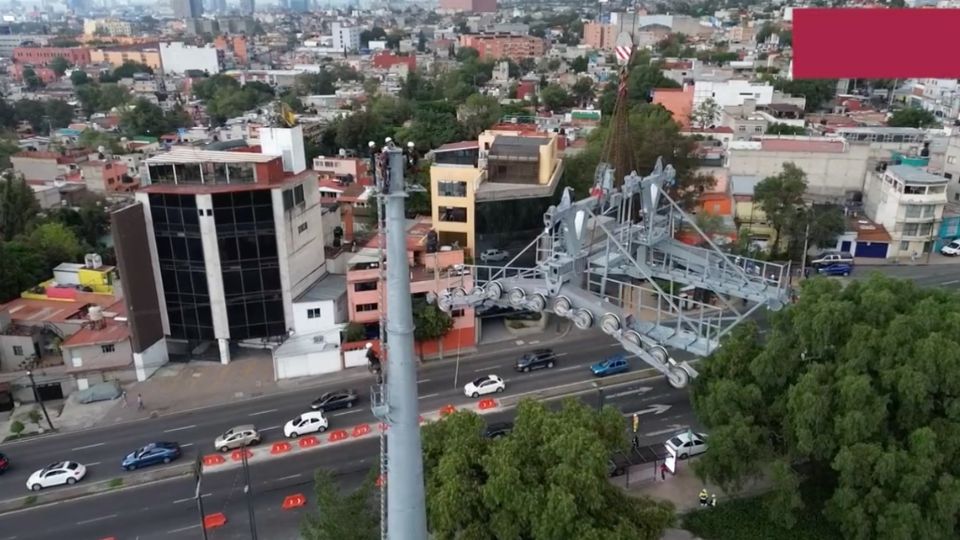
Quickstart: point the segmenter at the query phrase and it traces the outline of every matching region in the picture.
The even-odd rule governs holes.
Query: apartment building
[[[920,168],[907,165],[892,165],[881,171],[872,171],[868,174],[864,190],[864,210],[870,219],[884,227],[891,237],[890,249],[887,256],[891,258],[900,258],[927,253],[932,250],[937,237],[947,201],[947,179],[927,172]]]
[[[180,42],[160,43],[160,55],[163,68],[166,73],[173,74],[182,74],[191,70],[205,72],[211,75],[219,73],[223,66],[224,52],[209,44],[202,47],[190,46]]]
[[[472,140],[443,146],[434,151],[434,163],[430,171],[433,222],[440,244],[463,248],[470,257],[488,248],[503,248],[520,240],[526,232],[542,230],[542,213],[554,199],[563,167],[558,147],[558,134],[550,132],[544,133],[531,126],[502,124],[479,135],[474,155]]]
[[[459,46],[464,47],[469,47],[478,51],[480,60],[510,59],[518,62],[526,58],[537,59],[543,56],[546,51],[546,42],[541,38],[529,36],[476,34],[460,35]]]
[[[89,48],[83,47],[48,47],[27,46],[23,47],[18,47],[13,50],[13,60],[18,63],[36,66],[47,66],[56,58],[61,57],[68,61],[71,65],[79,67],[88,66],[91,62],[91,53]]]
[[[947,194],[949,202],[960,202],[960,137],[955,136],[949,138],[946,152],[944,157],[942,175],[948,181],[947,188]]]
[[[114,67],[120,67],[126,62],[135,62],[144,64],[155,70],[160,70],[162,66],[160,51],[155,48],[138,49],[136,48],[117,48],[113,49],[95,49],[91,51],[91,62],[95,64],[109,64]]]
[[[336,22],[332,24],[333,48],[337,51],[346,51],[351,52],[359,50],[360,46],[360,38],[361,28]]]
[[[440,0],[439,5],[439,9],[443,11],[459,13],[497,13],[497,0]]]
[[[130,36],[133,32],[133,28],[131,22],[110,18],[101,18],[99,19],[84,19],[84,34],[87,36],[100,36],[104,35],[113,37],[116,36]]]

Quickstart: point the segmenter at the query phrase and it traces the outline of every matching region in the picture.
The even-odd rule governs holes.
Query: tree
[[[77,69],[71,72],[70,79],[72,84],[75,88],[84,85],[88,84],[92,81],[89,76],[86,72],[79,69]]]
[[[375,540],[380,538],[379,511],[377,507],[374,486],[375,474],[370,475],[357,491],[346,495],[336,484],[333,473],[322,469],[315,472],[315,486],[314,491],[317,504],[317,512],[306,516],[301,525],[301,535],[306,540]]]
[[[43,82],[32,67],[25,67],[22,72],[22,78],[27,90],[31,91],[35,91],[43,86]]]
[[[369,30],[363,30],[360,34],[360,44],[361,48],[368,48],[370,40],[371,41],[385,40],[387,33],[382,27],[374,26]]]
[[[460,109],[461,115],[466,137],[470,139],[474,139],[482,132],[498,122],[501,116],[501,110],[498,102],[495,98],[479,94],[473,94],[467,98],[465,103]]]
[[[929,111],[915,107],[909,107],[895,111],[887,121],[887,125],[893,127],[905,127],[924,128],[939,125],[939,123],[934,115]]]
[[[573,72],[577,73],[581,73],[586,72],[588,68],[589,62],[586,56],[579,56],[570,61],[570,67]]]
[[[113,77],[117,79],[127,78],[131,78],[134,74],[141,73],[153,74],[153,69],[145,64],[129,60],[125,60],[122,65],[114,69],[113,73]]]
[[[49,222],[40,225],[31,232],[27,238],[28,246],[42,256],[47,264],[47,268],[52,268],[60,263],[77,260],[82,253],[81,244],[74,232],[60,222]]]
[[[710,429],[710,450],[695,467],[699,475],[732,487],[769,466],[777,470],[774,501],[792,500],[819,512],[847,538],[955,539],[960,508],[960,463],[955,458],[960,450],[960,424],[952,405],[960,390],[955,374],[960,373],[960,357],[953,323],[960,315],[960,303],[954,294],[876,275],[845,285],[817,278],[804,283],[796,304],[771,316],[771,327],[763,337],[752,323],[738,327],[703,365],[692,389],[693,404],[701,421]],[[767,508],[773,519],[790,518],[797,504]],[[819,499],[801,498],[801,485],[818,486]]]
[[[718,103],[712,98],[707,98],[691,112],[691,121],[693,125],[701,129],[705,129],[715,124],[722,110]]]
[[[103,145],[109,152],[116,154],[122,153],[123,150],[118,137],[110,133],[100,132],[93,129],[84,129],[78,138],[79,145],[92,150],[96,150]]]
[[[608,460],[616,452],[626,448],[622,415],[610,406],[600,413],[576,400],[568,400],[558,412],[551,411],[542,403],[524,399],[518,406],[514,430],[506,437],[493,441],[483,438],[484,420],[472,411],[461,411],[423,428],[423,451],[429,530],[437,540],[512,538],[535,540],[572,539],[658,539],[673,520],[673,511],[669,504],[629,496],[608,481]],[[530,512],[531,504],[536,504],[538,511]]]
[[[593,78],[588,77],[580,77],[571,89],[572,96],[576,101],[579,106],[586,106],[592,101],[595,95]]]
[[[312,95],[331,95],[336,92],[335,79],[327,72],[322,70],[318,73],[303,73],[296,76],[294,82],[294,90],[296,94],[301,96]]]
[[[144,135],[156,137],[165,134],[171,128],[161,108],[145,99],[141,98],[135,102],[121,115],[120,129],[130,136]]]
[[[13,166],[9,158],[23,150],[16,141],[3,138],[4,139],[0,139],[0,170],[5,170]]]
[[[567,108],[571,102],[571,98],[568,92],[562,87],[556,84],[547,84],[540,92],[540,101],[549,109],[555,112]]]
[[[424,342],[440,339],[443,337],[453,328],[454,322],[451,316],[441,310],[434,304],[428,303],[422,300],[419,300],[414,303],[413,310],[414,328],[414,338],[421,347],[420,354],[422,361],[422,346]]]
[[[766,134],[779,135],[802,135],[806,134],[806,128],[801,126],[797,126],[781,123],[775,123],[768,125],[766,130]]]
[[[58,77],[62,77],[66,72],[67,69],[71,66],[70,62],[61,56],[57,56],[51,60],[48,66]]]
[[[39,203],[35,197],[32,189],[26,182],[22,175],[8,170],[0,174],[0,234],[4,241],[10,241],[27,231],[40,209]]]
[[[789,238],[788,255],[791,260],[802,261],[802,251],[805,243],[809,246],[830,247],[835,245],[837,236],[844,232],[846,225],[842,208],[835,205],[813,205],[798,209],[797,214],[787,224],[787,233]]]
[[[792,80],[780,79],[774,79],[773,84],[775,89],[791,95],[803,96],[806,100],[804,109],[808,112],[816,112],[824,104],[832,100],[836,94],[836,80],[804,79],[796,79]]]
[[[803,197],[807,185],[805,172],[794,164],[788,162],[783,164],[783,169],[781,173],[766,178],[756,185],[754,191],[754,200],[763,210],[767,220],[774,229],[775,234],[771,246],[772,251],[778,249],[782,231],[794,220],[803,206]]]

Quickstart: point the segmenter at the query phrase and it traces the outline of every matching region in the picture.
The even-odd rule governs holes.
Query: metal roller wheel
[[[585,309],[578,309],[575,313],[573,319],[575,326],[582,330],[586,330],[590,328],[593,324],[594,320],[593,316],[591,312]]]
[[[682,389],[686,387],[689,381],[689,373],[681,367],[677,366],[673,366],[669,368],[667,375],[667,382],[673,387],[677,389]]]
[[[562,317],[567,317],[571,313],[572,309],[572,304],[569,299],[563,296],[560,296],[555,299],[554,304],[554,312],[558,315]]]
[[[520,288],[515,288],[510,291],[508,297],[509,303],[514,307],[521,307],[526,299],[526,294],[524,290]]]
[[[484,297],[489,300],[498,301],[502,296],[503,292],[503,288],[501,284],[497,281],[492,281],[483,286],[484,292]]]
[[[535,292],[528,300],[528,306],[531,311],[542,312],[546,307],[547,302],[543,295]]]
[[[621,330],[621,320],[619,316],[613,313],[607,313],[600,317],[599,326],[607,335],[613,335]]]

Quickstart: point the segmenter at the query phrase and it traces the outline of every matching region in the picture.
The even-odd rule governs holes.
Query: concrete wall
[[[784,163],[791,162],[801,168],[807,175],[808,193],[828,197],[843,197],[846,191],[862,191],[867,168],[869,148],[862,145],[848,145],[848,151],[843,153],[766,151],[747,149],[732,149],[728,151],[728,166],[731,176],[742,175],[755,175],[763,178],[782,173]]]
[[[342,367],[341,351],[336,349],[327,350],[307,353],[296,357],[279,357],[274,359],[275,376],[276,380],[310,376],[315,376],[340,371]]]
[[[23,157],[11,156],[12,167],[18,172],[24,175],[25,179],[30,180],[41,180],[51,182],[57,178],[65,173],[53,158],[49,158],[40,159],[29,157]]]
[[[304,205],[296,205],[288,211],[284,211],[283,202],[283,189],[272,189],[274,217],[275,222],[285,317],[288,325],[294,320],[293,299],[299,296],[325,272],[325,260],[322,217],[322,211],[317,181],[311,178],[303,183],[304,195]],[[302,225],[306,225],[306,229],[301,231]]]
[[[323,301],[305,302],[297,302],[293,304],[293,313],[294,329],[298,335],[312,334],[324,331],[346,321],[342,319],[338,319],[337,304],[335,300],[321,300]],[[308,312],[315,309],[320,309],[320,317],[312,318],[308,318]]]
[[[196,201],[198,210],[202,210],[203,214],[199,219],[199,225],[204,255],[204,260],[210,306],[214,330],[214,334],[217,339],[230,339],[230,327],[226,307],[222,268],[219,251],[215,215],[206,215],[208,210],[213,210],[212,195],[208,194],[197,194]]]
[[[187,46],[179,42],[160,44],[160,54],[163,68],[166,73],[182,74],[188,70],[208,71],[211,75],[221,72],[217,49],[211,46],[201,47]]]
[[[35,343],[32,336],[6,335],[0,335],[0,372],[6,372],[21,371],[20,363],[32,356],[36,355]],[[22,354],[18,355],[14,353],[14,347],[19,347]]]
[[[160,339],[142,352],[133,354],[136,373],[137,381],[144,381],[169,361],[167,343],[165,339]]]
[[[70,347],[64,346],[62,350],[65,364],[72,370],[79,369],[117,369],[133,364],[133,355],[130,342],[129,340],[108,344],[99,344]],[[113,345],[113,351],[105,351],[103,347],[107,347]]]
[[[135,192],[135,199],[142,204],[144,215],[145,229],[150,251],[150,260],[152,265],[155,278],[155,284],[157,292],[158,304],[162,325],[164,335],[170,335],[170,327],[166,304],[165,295],[162,284],[157,252],[156,241],[153,230],[153,226],[152,217],[148,194],[143,192]]]

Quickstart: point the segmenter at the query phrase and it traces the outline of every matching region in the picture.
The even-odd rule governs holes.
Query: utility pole
[[[202,494],[201,490],[202,478],[202,459],[199,453],[198,453],[195,464],[195,478],[196,482],[195,497],[200,520],[200,524],[203,540],[208,540],[205,524],[205,514],[202,501]]]
[[[248,511],[251,540],[257,540],[257,532],[253,499],[252,487],[250,479],[247,451],[245,447],[240,450],[242,453],[242,463],[245,482],[244,491],[245,492]]]
[[[404,179],[405,157],[401,149],[389,143],[383,151],[386,155],[388,172],[378,179],[380,195],[385,201],[387,304],[387,334],[390,350],[388,361],[384,365],[386,382],[385,407],[374,405],[377,413],[383,415],[388,426],[387,465],[387,540],[419,540],[427,538],[422,452],[420,433],[413,332],[414,332],[406,241],[405,199],[407,195]]]
[[[36,385],[32,370],[27,370],[27,375],[30,381],[32,389],[35,399],[40,405],[45,418],[49,427],[50,431],[55,431],[55,430],[44,403],[40,398]]]

